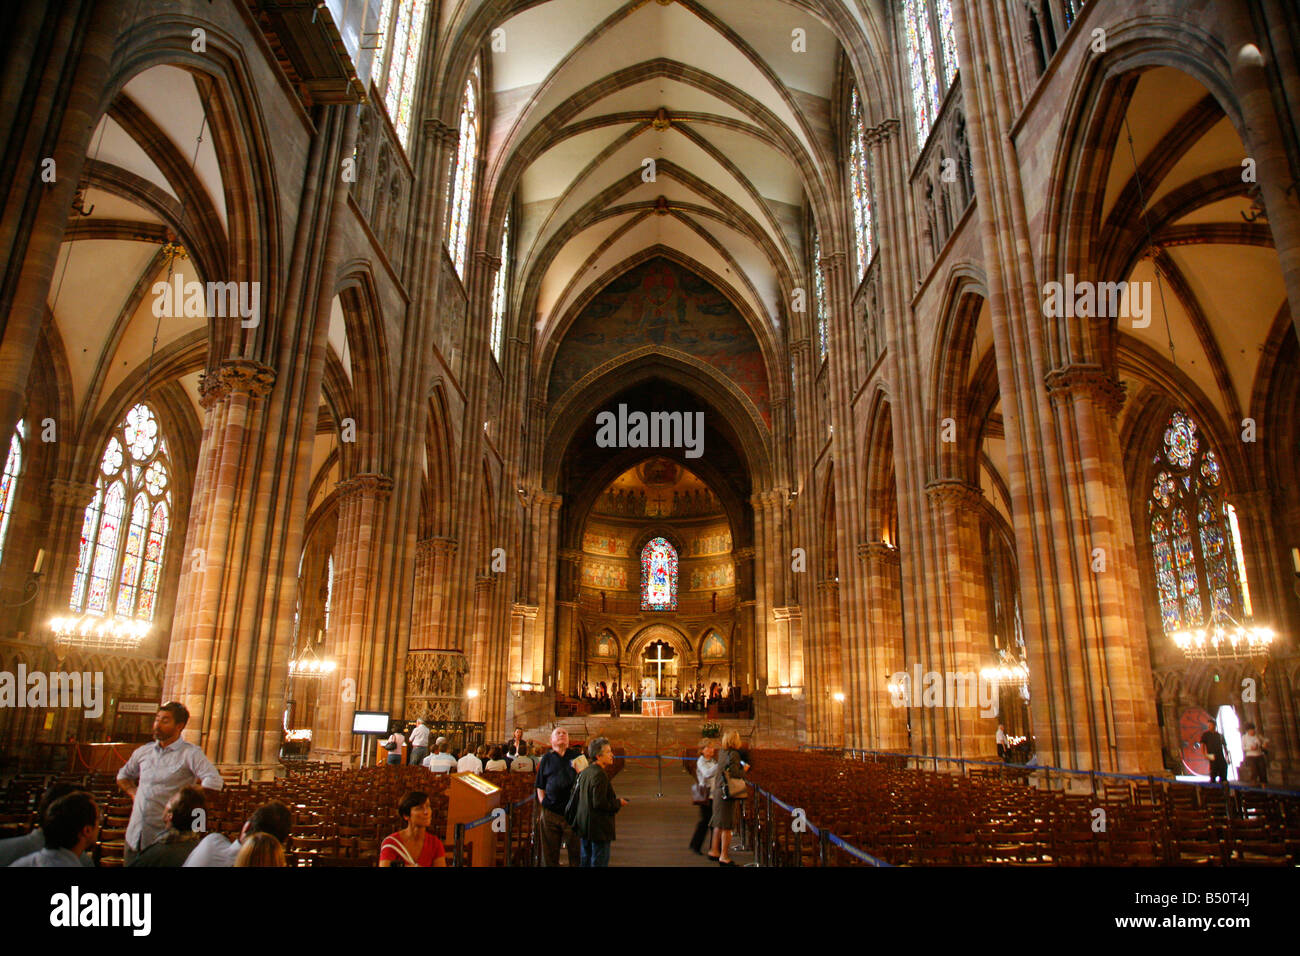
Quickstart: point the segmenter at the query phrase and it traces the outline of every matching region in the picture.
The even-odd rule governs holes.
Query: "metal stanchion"
[[[454,830],[454,858],[456,867],[462,867],[464,864],[464,839],[465,825],[462,823],[456,823]]]

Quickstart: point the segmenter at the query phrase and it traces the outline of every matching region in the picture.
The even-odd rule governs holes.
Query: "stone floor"
[[[654,760],[627,760],[624,769],[613,780],[615,792],[630,802],[618,815],[616,823],[617,836],[612,848],[611,867],[679,867],[702,866],[722,869],[706,856],[694,854],[688,847],[698,816],[698,808],[691,803],[690,788],[692,777],[685,773],[681,761],[664,760],[662,768],[662,797],[657,796],[660,790],[658,769]],[[741,866],[753,861],[752,853],[734,850],[730,856]]]

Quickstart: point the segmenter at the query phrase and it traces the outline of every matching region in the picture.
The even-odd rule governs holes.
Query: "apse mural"
[[[758,344],[743,318],[729,300],[707,281],[674,263],[658,256],[612,280],[586,307],[568,331],[554,361],[549,387],[549,397],[553,401],[589,372],[614,357],[649,344],[660,345],[685,352],[708,363],[739,386],[750,398],[770,426],[769,396],[765,368]]]

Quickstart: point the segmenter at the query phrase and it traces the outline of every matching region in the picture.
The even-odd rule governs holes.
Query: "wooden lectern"
[[[448,806],[446,839],[445,843],[449,851],[454,851],[456,824],[472,822],[488,815],[501,804],[501,788],[472,773],[451,774],[448,792]],[[484,867],[493,865],[497,835],[490,822],[465,833],[465,847],[472,847],[472,866]]]

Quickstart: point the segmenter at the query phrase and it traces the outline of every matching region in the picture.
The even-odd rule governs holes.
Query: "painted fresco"
[[[662,345],[687,353],[713,366],[739,386],[752,400],[770,427],[770,414],[765,366],[754,336],[733,304],[707,281],[668,260],[656,257],[614,279],[589,302],[567,333],[554,361],[548,395],[553,401],[586,374],[614,357],[649,344]]]

